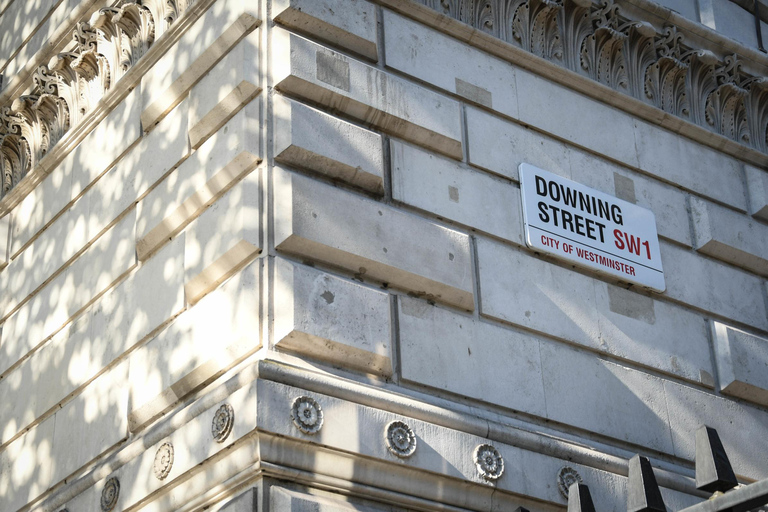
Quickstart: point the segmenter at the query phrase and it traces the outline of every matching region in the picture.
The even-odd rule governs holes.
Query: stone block
[[[743,164],[735,158],[654,125],[635,119],[635,137],[637,148],[637,164],[630,166],[637,167],[644,172],[704,196],[729,205],[746,212],[746,201],[743,176]],[[613,127],[610,122],[605,125],[607,130]]]
[[[400,296],[398,300],[398,317],[400,332],[400,361],[403,379],[453,393],[543,417],[546,413],[539,352],[539,340],[531,335],[493,325],[430,305],[426,301]]]
[[[386,65],[485,107],[490,108],[512,118],[518,118],[518,108],[515,69],[511,64],[430,28],[388,10],[383,10],[384,42],[386,49]]]
[[[765,454],[768,450],[768,414],[763,410],[697,389],[667,380],[664,385],[669,418],[669,427],[674,443],[674,455],[693,462],[695,458],[695,431],[704,424],[717,430],[736,475],[755,480],[765,478]]]
[[[377,61],[377,27],[376,6],[364,0],[350,0],[341,4],[336,0],[277,0],[271,9],[276,22],[300,32],[306,33],[318,39],[373,61]]]
[[[259,283],[260,261],[251,264],[179,316],[148,343],[130,355],[131,412],[129,416],[130,430],[134,431],[171,407],[186,396],[210,382],[232,366],[261,347],[259,314],[260,316]]]
[[[254,101],[241,110],[221,129],[207,141],[153,190],[143,198],[138,207],[137,232],[138,243],[136,249],[139,260],[145,260],[204,211],[244,176],[253,170],[261,160],[259,156],[260,133],[258,107]]]
[[[70,200],[77,197],[96,179],[108,169],[124,154],[129,150],[142,134],[140,117],[141,113],[141,97],[138,88],[131,93],[90,133],[60,166],[71,169],[72,183],[69,192]]]
[[[745,165],[748,192],[749,196],[750,209],[749,213],[753,216],[762,220],[768,221],[768,172],[758,168],[749,165]]]
[[[570,176],[570,147],[551,138],[512,122],[507,121],[478,109],[466,107],[466,116],[468,139],[468,158],[470,164],[519,182],[518,168],[521,163],[528,163],[543,169],[565,177]]]
[[[132,210],[80,256],[67,268],[49,282],[23,306],[4,321],[3,342],[0,346],[0,375],[20,358],[59,330],[74,316],[134,267],[135,263],[135,210]]]
[[[701,0],[699,7],[702,21],[711,16],[714,20],[714,27],[717,32],[746,46],[753,48],[757,48],[757,36],[754,26],[755,20],[753,14],[740,6],[733,2],[721,2],[714,0]],[[746,29],[747,26],[753,30]]]
[[[685,194],[676,188],[653,179],[576,148],[572,148],[569,153],[571,166],[570,179],[653,211],[655,216],[659,236],[689,247],[692,245],[688,208]]]
[[[141,86],[142,100],[141,124],[145,132],[149,131],[172,109],[185,98],[190,89],[216,65],[243,37],[257,28],[260,23],[253,12],[254,4],[246,0],[225,0],[214,3],[184,34],[180,39],[143,77]]]
[[[0,301],[0,318],[5,317],[26,301],[28,297],[61,269],[75,254],[83,249],[87,240],[88,200],[80,200],[75,203],[73,207],[66,211],[31,244],[8,265],[7,269],[0,274],[0,287],[3,291]]]
[[[667,288],[664,294],[673,299],[719,316],[764,330],[768,330],[768,320],[763,294],[763,281],[759,277],[697,254],[696,252],[662,242],[660,247]]]
[[[9,60],[38,28],[52,10],[59,6],[55,0],[30,0],[22,2],[15,1],[10,4],[0,18],[0,69],[5,68]]]
[[[254,31],[246,36],[225,56],[189,92],[189,136],[191,147],[196,149],[244,106],[261,92],[258,60],[260,31]]]
[[[90,340],[81,348],[92,354],[87,363],[99,370],[145,339],[184,309],[184,237],[179,237],[137,268],[126,280],[105,294],[92,308],[89,320],[91,327]]]
[[[480,270],[481,314],[493,318],[575,343],[698,383],[712,386],[713,367],[709,355],[709,339],[704,318],[683,308],[609,284],[531,256],[527,252],[484,239],[477,239],[478,266]]]
[[[13,227],[11,252],[14,256],[21,250],[75,198],[81,195],[84,189],[114,164],[137,140],[141,134],[140,121],[140,98],[137,90],[130,94],[50,173],[13,211],[16,220]]]
[[[53,437],[52,458],[57,462],[52,469],[52,482],[58,482],[127,436],[128,374],[128,365],[126,361],[104,373],[86,387],[83,393],[64,406],[55,416],[55,429]]]
[[[275,157],[276,161],[321,173],[330,177],[344,181],[375,193],[382,194],[384,169],[381,135],[282,96],[274,96],[273,106],[275,129]]]
[[[137,201],[144,196],[169,172],[186,159],[189,154],[189,146],[187,136],[188,112],[186,101],[176,108],[166,117],[113,167],[92,185],[86,194],[89,199],[88,234],[89,240],[98,235],[102,230],[127,209],[134,206]]]
[[[185,295],[188,303],[193,304],[245,265],[261,252],[260,233],[261,218],[260,213],[260,173],[256,172],[250,174],[215,202],[190,224],[185,232],[185,250],[184,261],[186,278]]]
[[[276,28],[273,32],[273,75],[277,89],[290,95],[295,95],[328,108],[336,110],[392,134],[430,148],[457,159],[462,157],[461,139],[460,104],[455,101],[373,67],[335,52],[301,37]]]
[[[516,72],[517,93],[519,109],[519,121],[559,138],[632,167],[637,167],[638,159],[635,143],[635,134],[634,119],[631,115],[555,83],[519,68]]]
[[[54,417],[49,419],[31,429],[22,436],[4,448],[0,453],[0,501],[7,510],[19,510],[51,486],[51,480],[54,464],[39,462],[42,460],[51,461],[53,456],[54,426]]]
[[[663,380],[647,373],[627,368],[618,364],[600,359],[591,354],[567,347],[559,343],[541,341],[541,360],[544,383],[547,410],[549,419],[642,446],[672,454],[675,449],[669,427]]]
[[[11,223],[12,215],[9,214],[0,219],[0,271],[8,264],[11,241]]]
[[[448,219],[491,234],[520,245],[524,245],[521,199],[520,190],[516,185],[463,166],[451,160],[435,155],[416,147],[393,140],[390,142],[391,154],[393,199]]]
[[[6,443],[94,375],[90,370],[87,349],[83,347],[89,340],[90,327],[87,322],[88,315],[82,315],[69,326],[57,334],[43,347],[11,372],[7,373],[0,382],[0,393],[7,398],[0,402],[0,423],[6,427],[0,433],[0,444]]]
[[[346,269],[359,275],[402,288],[432,300],[445,302],[467,310],[474,310],[469,239],[467,235],[371,200],[295,174],[276,169],[274,173],[275,193],[275,246],[278,250],[312,260],[318,260]]]
[[[768,276],[768,227],[732,210],[708,202],[692,195],[689,200],[696,248],[697,251],[746,269],[763,276]]]
[[[275,262],[275,315],[274,336],[277,348],[325,361],[336,366],[387,376],[392,374],[390,306],[388,294],[357,283],[351,282],[320,271],[279,258]]]
[[[768,405],[768,339],[750,334],[716,321],[712,321],[712,330],[714,350],[719,380],[719,388],[722,393],[744,399],[764,406]]]

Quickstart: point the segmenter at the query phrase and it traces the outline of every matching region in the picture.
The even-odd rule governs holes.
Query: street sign
[[[523,162],[519,168],[521,185],[526,242],[529,247],[592,270],[612,275],[624,281],[636,284],[658,292],[666,290],[654,213],[649,210]]]

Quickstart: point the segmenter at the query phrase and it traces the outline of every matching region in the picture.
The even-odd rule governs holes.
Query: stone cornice
[[[32,83],[24,94],[9,98],[0,108],[0,169],[2,173],[2,187],[0,191],[0,216],[5,215],[51,171],[71,149],[75,147],[90,130],[136,86],[144,72],[177,40],[181,32],[173,27],[178,19],[194,4],[202,12],[212,0],[120,0],[113,6],[95,11],[88,21],[79,21],[72,32],[74,43],[67,51],[57,54],[45,65],[38,66],[32,75]],[[177,33],[162,38],[162,44],[153,44],[166,32]]]
[[[646,20],[629,18],[614,0],[601,0],[597,3],[580,0],[376,0],[377,2],[540,75],[646,120],[757,166],[768,167],[768,79],[745,71],[763,70],[768,61],[765,56],[645,0],[626,0],[644,9],[653,9],[653,22],[668,20],[659,27]],[[689,46],[688,39],[715,43],[727,52],[721,56],[706,48]],[[694,34],[682,30],[669,20],[678,22]]]

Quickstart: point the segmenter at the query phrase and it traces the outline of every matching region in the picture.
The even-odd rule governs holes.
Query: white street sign
[[[523,211],[527,246],[583,267],[614,276],[624,281],[640,285],[660,293],[666,289],[661,261],[655,217],[651,211],[528,164],[524,163],[519,167],[523,205]]]

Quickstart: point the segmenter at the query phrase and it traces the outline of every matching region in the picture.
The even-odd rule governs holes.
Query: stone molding
[[[586,0],[407,0],[474,28],[471,35],[462,33],[459,38],[470,37],[477,45],[483,37],[490,36],[566,70],[643,103],[637,114],[731,154],[762,164],[768,151],[768,78],[747,73],[745,69],[753,52],[743,47],[746,59],[735,52],[722,57],[687,40],[696,40],[698,35],[688,38],[687,32],[668,20],[659,29],[647,21],[628,17],[614,0],[598,0],[597,4]],[[378,0],[383,4],[402,12],[412,14],[429,25],[425,18],[406,6],[404,0]],[[636,103],[630,100],[622,109],[634,113]],[[687,122],[695,125],[697,129],[682,128]],[[603,98],[616,107],[616,98]],[[717,137],[702,136],[699,128]],[[563,82],[564,77],[556,76],[555,81]],[[530,62],[522,66],[531,69]]]
[[[195,0],[120,0],[112,7],[105,7],[94,13],[88,21],[80,21],[72,32],[73,44],[65,51],[56,55],[45,65],[40,65],[32,75],[32,84],[26,93],[0,107],[0,169],[2,173],[0,201],[24,179],[73,127],[80,125],[86,117],[118,82],[147,52],[157,38],[167,31]]]

